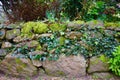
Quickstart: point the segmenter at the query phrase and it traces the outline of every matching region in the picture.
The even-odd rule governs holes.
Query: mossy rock
[[[89,73],[98,72],[103,72],[101,71],[105,72],[103,71],[109,71],[109,66],[108,61],[109,59],[104,55],[101,55],[97,56],[90,58],[90,66],[88,70]]]
[[[47,32],[48,30],[47,24],[46,24],[42,22],[28,22],[24,24],[22,30],[21,29],[22,34],[28,36],[32,36],[34,34],[39,34]]]
[[[50,30],[54,31],[52,32],[59,31],[65,31],[66,29],[66,24],[54,23],[49,26]]]
[[[86,22],[86,23],[90,29],[93,29],[100,28],[104,29],[104,25],[103,21],[99,20],[93,20]]]
[[[48,30],[47,24],[40,22],[36,22],[36,26],[33,27],[34,32],[38,34],[47,32]]]
[[[0,66],[0,70],[7,74],[9,74],[13,76],[20,77],[32,76],[37,74],[37,68],[34,66],[33,65],[29,59],[25,58],[17,58],[15,55],[14,57],[11,53],[7,55],[4,60],[1,61]]]
[[[116,28],[119,27],[120,29],[120,22],[105,22],[104,26],[107,27],[112,27]]]
[[[69,28],[72,29],[77,30],[81,29],[81,27],[86,23],[84,21],[78,20],[77,21],[73,21],[68,23],[67,26],[69,30]]]

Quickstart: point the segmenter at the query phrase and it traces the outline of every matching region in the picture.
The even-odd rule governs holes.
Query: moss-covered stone
[[[57,31],[62,31],[66,30],[66,24],[54,23],[49,26],[50,30],[54,31],[52,32]]]
[[[86,23],[90,29],[100,28],[104,28],[104,24],[103,21],[99,20],[94,20],[90,21],[86,22]]]
[[[6,31],[6,39],[10,40],[14,38],[19,35],[20,35],[20,30],[18,29],[12,29],[14,30],[10,30]]]
[[[90,66],[88,70],[89,73],[97,72],[108,71],[109,71],[109,69],[108,58],[103,55],[99,55],[101,56],[96,56],[91,58],[90,61]]]
[[[22,35],[31,36],[35,33],[36,34],[44,33],[48,31],[48,29],[47,24],[46,24],[42,22],[28,22],[24,24],[22,30],[21,29]]]
[[[21,76],[25,77],[28,76],[32,76],[36,74],[37,74],[37,68],[34,66],[33,65],[29,59],[22,58],[18,58],[14,56],[13,56],[10,54],[8,54],[5,58],[5,59],[1,61],[0,66],[0,70],[6,73],[7,74],[11,74],[13,76]]]
[[[107,27],[114,27],[115,28],[119,27],[120,29],[120,22],[115,22],[117,23],[113,22],[105,22],[104,26]]]

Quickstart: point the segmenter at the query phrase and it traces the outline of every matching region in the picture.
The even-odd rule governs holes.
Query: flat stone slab
[[[48,75],[57,76],[62,76],[75,77],[79,77],[87,75],[86,74],[86,61],[83,56],[79,55],[80,56],[67,56],[67,57],[63,55],[64,56],[60,56],[59,60],[55,61],[46,61],[43,65]]]

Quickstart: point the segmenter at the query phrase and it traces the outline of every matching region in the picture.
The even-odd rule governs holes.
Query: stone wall
[[[111,76],[111,74],[109,72],[109,64],[107,63],[108,59],[108,58],[103,55],[101,55],[95,56],[91,58],[85,59],[83,55],[80,54],[76,56],[74,55],[68,56],[68,57],[63,54],[61,55],[57,61],[51,61],[47,60],[43,61],[38,60],[34,60],[27,58],[24,56],[20,58],[18,58],[19,55],[23,55],[19,53],[15,55],[12,54],[13,52],[8,53],[8,49],[9,49],[12,47],[16,47],[18,48],[23,46],[26,45],[30,48],[37,47],[39,46],[39,42],[38,42],[37,38],[33,37],[34,38],[27,38],[20,36],[22,27],[19,25],[12,24],[8,25],[2,25],[1,23],[0,32],[0,56],[1,60],[0,65],[0,71],[2,71],[8,74],[10,74],[16,76],[31,76],[36,75],[40,70],[41,76],[45,74],[52,76],[60,76],[75,77],[79,77],[84,76],[88,74],[102,75],[102,73],[108,75],[106,76]],[[92,29],[94,29],[98,27],[100,27],[105,28],[102,26],[104,26],[103,22],[100,21],[96,24],[92,23],[94,22],[84,23],[85,22],[79,23],[71,22],[67,24],[67,28],[65,34],[65,35],[71,39],[73,39],[81,37],[82,34],[76,30],[81,28],[81,26],[86,25]],[[108,34],[113,35],[114,35],[113,31],[118,31],[119,33],[120,29],[118,28],[112,29],[110,28],[106,28],[108,29],[104,29]],[[32,51],[29,54],[33,55],[38,54],[42,54],[45,52],[43,48],[42,50]],[[37,36],[42,37],[46,36],[48,37],[53,35],[50,33],[44,33],[42,34],[37,34]],[[93,33],[93,36],[100,36],[99,33]],[[74,31],[69,30],[71,29],[74,29]],[[101,58],[102,56],[102,60]],[[104,57],[104,61],[103,59]],[[101,74],[98,74],[99,73]]]

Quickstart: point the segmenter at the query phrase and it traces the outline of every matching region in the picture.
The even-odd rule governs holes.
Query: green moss
[[[104,26],[107,27],[120,27],[120,22],[115,22],[117,23],[113,22],[105,22]]]
[[[66,24],[54,23],[52,24],[51,24],[49,28],[50,28],[50,30],[54,31],[52,32],[57,31],[62,31],[66,30]]]
[[[32,36],[34,34],[38,34],[47,32],[48,30],[47,24],[46,24],[42,22],[28,22],[24,24],[23,23],[23,27],[21,31],[23,36]]]
[[[26,64],[25,64],[18,58],[15,59],[16,64],[18,64],[22,67],[26,67]]]
[[[24,24],[23,25],[23,26],[22,31],[21,29],[22,34],[32,35],[32,28],[36,25],[35,22],[28,22]]]
[[[84,24],[86,22],[79,20],[73,22],[79,24]]]
[[[60,37],[59,40],[60,45],[64,45],[66,38],[64,37]]]
[[[37,50],[41,50],[42,49],[41,45],[38,45],[36,49]]]
[[[59,71],[59,70],[53,72],[47,69],[46,70],[47,75],[52,76],[65,76],[66,75],[63,71]]]
[[[107,62],[109,60],[106,56],[105,58],[105,55],[102,55],[98,58],[103,62]]]
[[[36,22],[36,26],[33,27],[34,32],[38,34],[47,32],[48,30],[47,24],[40,22]]]

